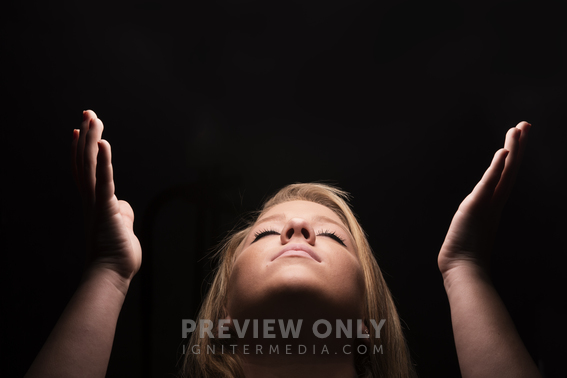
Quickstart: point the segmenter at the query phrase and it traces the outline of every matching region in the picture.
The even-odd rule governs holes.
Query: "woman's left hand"
[[[491,164],[473,190],[461,203],[452,221],[438,257],[438,267],[445,278],[454,269],[465,266],[476,268],[486,269],[489,262],[490,254],[503,209],[515,182],[527,141],[528,133],[531,126],[528,122],[520,122],[517,126],[508,130],[503,148],[496,152]]]

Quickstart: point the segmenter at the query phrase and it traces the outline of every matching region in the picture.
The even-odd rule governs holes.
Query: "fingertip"
[[[102,139],[98,141],[97,142],[100,151],[100,149],[110,150],[110,145],[107,140]]]
[[[105,153],[105,157],[109,162],[111,158],[111,146],[110,144],[107,140],[103,139],[102,139],[97,142],[97,143],[99,150],[99,154],[101,151],[104,155]]]
[[[88,125],[89,130],[90,130],[98,126],[99,128],[100,126],[101,130],[104,130],[104,125],[100,119],[96,118],[91,118]]]
[[[504,160],[505,160],[508,155],[510,151],[508,149],[504,148],[501,148],[495,152],[493,160],[500,163]]]
[[[520,137],[521,133],[522,130],[520,128],[516,127],[511,127],[513,128],[508,129],[506,137],[506,139],[510,138],[516,141],[518,141]]]
[[[103,139],[100,139],[98,142],[99,145],[106,145],[104,146],[110,148],[110,144],[107,140]]]
[[[532,125],[526,121],[521,121],[516,127],[521,130],[523,134],[527,134],[530,129],[531,129]]]
[[[88,109],[87,110],[83,110],[83,116],[84,120],[85,120],[92,117],[93,118],[97,118],[97,114],[92,110]]]
[[[90,130],[97,121],[98,120],[99,120],[96,114],[91,110],[86,110],[84,111],[83,112],[83,124],[86,129],[86,130]]]

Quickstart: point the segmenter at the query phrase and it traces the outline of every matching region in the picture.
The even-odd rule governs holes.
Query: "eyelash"
[[[346,246],[345,241],[345,239],[344,239],[339,236],[333,231],[325,230],[326,231],[321,231],[317,233],[317,236],[327,236],[333,239],[344,246]],[[280,235],[280,233],[272,229],[266,229],[259,231],[254,234],[255,239],[251,242],[253,243],[260,239],[261,238],[268,235]]]

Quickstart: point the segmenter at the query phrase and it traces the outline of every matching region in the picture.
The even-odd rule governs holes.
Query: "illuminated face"
[[[232,319],[275,318],[309,318],[326,317],[361,318],[364,297],[364,279],[361,265],[352,236],[340,219],[333,211],[322,205],[307,201],[289,201],[275,206],[260,217],[254,225],[235,258],[233,269],[228,285],[227,312]]]

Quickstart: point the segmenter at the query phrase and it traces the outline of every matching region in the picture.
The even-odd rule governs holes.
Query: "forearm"
[[[92,268],[86,272],[85,276],[32,365],[26,374],[26,378],[37,377],[105,377],[113,342],[117,320],[130,282],[121,279],[116,273],[100,268]]]
[[[445,288],[449,299],[454,336],[461,373],[464,378],[471,377],[541,377],[535,365],[518,334],[506,308],[487,275],[482,269],[475,267],[458,267],[447,273],[444,277]]]

